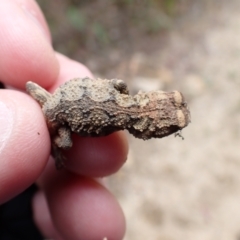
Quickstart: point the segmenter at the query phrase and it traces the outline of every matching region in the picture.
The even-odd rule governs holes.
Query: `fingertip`
[[[38,191],[34,196],[32,202],[33,214],[33,218],[35,223],[41,232],[44,236],[52,239],[56,239],[60,240],[62,239],[58,232],[57,232],[53,223],[51,217],[47,203],[46,197],[42,191]]]
[[[69,174],[64,177],[53,185],[49,186],[46,190],[47,197],[52,218],[55,225],[58,230],[65,239],[76,239],[77,236],[82,236],[78,239],[90,240],[91,239],[105,239],[103,238],[119,240],[123,239],[125,231],[125,219],[122,211],[119,205],[113,196],[102,186],[94,180]]]
[[[50,89],[51,93],[52,92],[60,85],[61,85],[67,81],[74,78],[81,78],[89,76],[87,77],[93,78],[93,76],[89,69],[84,65],[79,62],[73,60],[61,54],[56,52],[56,57],[59,63],[60,67],[60,69],[59,74],[57,79]]]
[[[124,132],[120,131],[104,137],[93,138],[87,137],[78,137],[77,135],[73,135],[73,147],[68,151],[64,153],[67,159],[65,163],[67,169],[78,174],[86,176],[97,177],[101,177],[109,175],[114,173],[118,171],[126,161],[128,153],[128,144],[126,136]]]

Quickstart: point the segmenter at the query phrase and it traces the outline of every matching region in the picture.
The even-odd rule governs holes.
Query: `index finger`
[[[51,45],[51,40],[48,29],[40,10],[37,5],[37,4],[29,0],[21,0],[17,1],[11,0],[6,1],[0,1],[0,37],[1,41],[0,48],[0,78],[3,82],[16,88],[24,89],[26,81],[31,80],[38,83],[44,87],[48,87],[52,85],[58,76],[59,70],[59,65]]]

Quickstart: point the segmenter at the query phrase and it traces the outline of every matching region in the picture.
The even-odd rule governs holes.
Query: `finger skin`
[[[41,10],[36,2],[32,0],[15,0],[15,1],[29,16],[37,25],[41,25],[37,27],[43,28],[41,29],[45,35],[50,44],[51,40],[51,34],[44,16]]]
[[[56,229],[52,221],[51,215],[49,209],[46,198],[43,192],[44,191],[38,191],[33,198],[32,204],[33,212],[34,213],[33,216],[35,223],[39,229],[46,238],[57,240],[64,240],[60,235]]]
[[[49,163],[48,175],[45,179],[46,181],[42,184],[43,188],[46,193],[47,199],[53,222],[55,227],[64,239],[75,240],[88,240],[103,239],[105,236],[107,239],[118,240],[123,239],[125,231],[125,221],[123,213],[119,205],[113,196],[104,187],[94,180],[90,178],[82,177],[78,175],[71,174],[67,171],[57,172],[53,172],[50,168],[51,163]],[[49,173],[52,173],[52,179]]]
[[[49,34],[38,19],[40,13],[35,15],[28,11],[30,6],[25,7],[25,4],[12,0],[2,0],[0,3],[0,37],[1,41],[0,48],[0,78],[5,84],[10,85],[16,88],[25,89],[25,83],[30,80],[41,84],[42,86],[47,87],[53,84],[57,77],[59,72],[59,65],[54,52],[49,41]],[[32,8],[33,12],[39,12],[38,8]]]
[[[64,156],[68,159],[65,162],[66,168],[70,171],[77,173],[81,175],[93,177],[101,177],[109,175],[114,173],[120,169],[125,162],[127,158],[128,150],[128,146],[126,136],[124,132],[117,132],[107,136],[95,138],[81,137],[77,135],[73,135],[73,147],[69,150],[64,152]]]
[[[82,64],[67,57],[59,53],[56,53],[56,57],[59,63],[60,67],[60,69],[58,77],[51,87],[47,89],[51,92],[52,92],[61,85],[67,81],[74,78],[82,78],[87,77],[94,78],[92,74],[87,67]]]
[[[39,177],[43,170],[48,158],[50,149],[50,142],[49,135],[44,118],[38,105],[26,94],[12,90],[0,90],[0,110],[1,114],[0,119],[0,186],[0,203],[3,203],[21,192],[34,182]]]

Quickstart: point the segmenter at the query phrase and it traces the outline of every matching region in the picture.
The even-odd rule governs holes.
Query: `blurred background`
[[[122,169],[107,180],[108,186],[117,197],[126,215],[127,229],[125,240],[151,239],[156,240],[184,240],[188,239],[201,240],[240,240],[240,152],[239,148],[240,138],[240,20],[240,1],[236,0],[134,0],[80,0],[58,1],[38,0],[51,29],[54,48],[64,54],[87,65],[97,77],[108,78],[120,78],[127,82],[133,95],[139,90],[147,91],[159,89],[167,91],[177,89],[185,95],[191,111],[192,123],[182,133],[184,140],[170,136],[166,138],[146,141],[135,139],[129,135],[130,149],[128,160]]]

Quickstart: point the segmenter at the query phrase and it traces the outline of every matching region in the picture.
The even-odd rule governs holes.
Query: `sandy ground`
[[[166,43],[149,56],[141,52],[136,52],[131,61],[130,66],[134,75],[129,88],[147,90],[159,88],[168,89],[176,89],[182,91],[188,100],[192,117],[192,122],[182,133],[185,139],[177,138],[173,136],[162,139],[143,141],[129,136],[130,150],[128,160],[124,166],[119,172],[108,179],[109,188],[114,192],[125,212],[127,221],[127,232],[125,240],[149,239],[154,240],[240,240],[240,152],[239,148],[240,136],[240,74],[240,1],[234,0],[230,1],[208,1],[204,5],[193,4],[193,9],[188,14],[177,21],[167,37]],[[143,68],[149,68],[153,74],[143,74]]]

